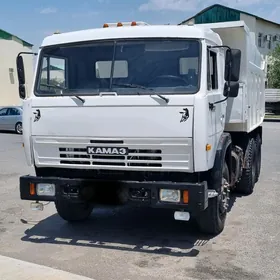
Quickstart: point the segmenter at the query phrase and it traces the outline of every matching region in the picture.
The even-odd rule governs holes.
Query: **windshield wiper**
[[[56,85],[47,84],[43,83],[40,83],[40,86],[44,86],[48,87],[55,88],[63,90],[67,89],[66,88],[62,86]]]
[[[61,91],[61,95],[63,95],[63,90],[64,90],[68,89],[64,87],[59,85],[54,85],[42,83],[41,82],[40,86],[44,86],[53,88],[60,89]],[[72,95],[74,96],[78,99],[83,103],[85,103],[85,99],[84,99],[77,95]]]
[[[169,103],[169,99],[159,94],[153,94],[159,97],[167,103]]]
[[[140,85],[136,84],[122,83],[113,83],[113,85],[118,86],[122,86],[130,88],[137,88],[147,90],[154,91],[154,89],[145,87],[145,86]],[[169,99],[159,94],[154,93],[153,95],[155,95],[159,97],[167,103],[169,103]],[[140,94],[139,91],[138,94]]]

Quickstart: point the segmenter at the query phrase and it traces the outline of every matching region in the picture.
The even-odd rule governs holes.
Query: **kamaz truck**
[[[109,23],[100,28],[66,33],[56,33],[44,39],[38,53],[32,91],[28,95],[25,88],[24,57],[30,53],[20,53],[17,58],[17,70],[19,82],[19,94],[23,101],[23,142],[28,165],[34,166],[36,176],[22,174],[20,181],[20,199],[32,201],[32,209],[43,210],[43,202],[54,202],[59,215],[68,222],[79,222],[88,219],[95,205],[111,203],[139,207],[167,208],[173,210],[175,219],[183,221],[194,220],[202,233],[219,234],[224,228],[228,210],[231,191],[248,195],[252,193],[260,175],[261,166],[262,124],[265,113],[265,63],[255,44],[255,38],[243,21],[234,22],[192,25],[149,25],[143,22]]]

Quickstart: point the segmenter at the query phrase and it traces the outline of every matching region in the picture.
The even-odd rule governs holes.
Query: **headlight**
[[[36,187],[36,191],[38,196],[55,196],[55,186],[54,184],[42,183],[38,183]]]
[[[181,199],[181,194],[180,190],[173,190],[165,189],[161,189],[160,192],[160,200],[164,202],[168,202],[179,203]]]

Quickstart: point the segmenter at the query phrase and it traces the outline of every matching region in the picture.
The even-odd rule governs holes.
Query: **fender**
[[[214,189],[219,192],[221,186],[222,176],[222,172],[225,159],[226,161],[229,169],[230,177],[231,179],[231,148],[232,142],[231,135],[228,133],[223,133],[220,138],[217,148],[215,158],[214,165],[210,172],[209,177],[209,183],[211,187],[210,188]]]

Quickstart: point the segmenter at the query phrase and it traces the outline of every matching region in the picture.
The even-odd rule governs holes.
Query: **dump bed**
[[[250,32],[244,21],[237,21],[235,22],[228,22],[209,24],[201,24],[199,26],[211,29],[219,35],[224,45],[234,48],[240,49],[242,53],[241,63],[240,86],[239,94],[237,98],[229,98],[227,102],[226,125],[226,131],[241,131],[250,132],[262,123],[265,115],[265,61],[258,50],[255,41],[255,34]]]

